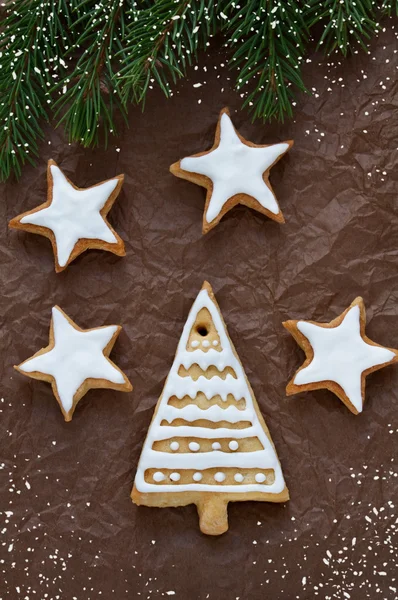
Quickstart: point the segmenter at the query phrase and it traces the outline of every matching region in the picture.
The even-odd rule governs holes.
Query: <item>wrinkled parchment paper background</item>
[[[294,118],[284,124],[252,124],[232,86],[222,52],[213,47],[168,102],[157,90],[150,94],[145,113],[132,109],[129,126],[107,149],[86,150],[66,142],[61,130],[47,129],[37,168],[25,167],[21,181],[1,187],[0,299],[1,341],[0,598],[99,600],[173,597],[179,600],[260,600],[397,598],[397,473],[396,462],[398,433],[397,410],[398,369],[390,367],[369,377],[364,414],[355,417],[327,390],[285,398],[285,386],[304,356],[280,323],[287,317],[330,321],[358,295],[363,295],[367,307],[369,336],[381,344],[397,346],[398,281],[397,152],[398,129],[397,46],[392,19],[368,55],[361,53],[343,61],[313,54],[303,70],[312,96],[299,97]],[[230,531],[217,540],[200,534],[195,506],[164,510],[133,506],[129,497],[139,455],[156,402],[169,369],[188,311],[205,278],[211,282],[230,332],[273,437],[291,495],[289,504],[243,503],[229,504]],[[270,143],[293,138],[296,146],[272,171],[271,180],[287,222],[283,227],[244,207],[235,208],[207,237],[200,234],[205,190],[169,175],[168,166],[179,158],[211,147],[219,109],[228,104],[235,124],[243,135],[255,143]],[[63,273],[55,275],[50,243],[42,237],[7,230],[8,219],[41,203],[46,195],[46,161],[53,157],[75,183],[83,188],[121,172],[126,175],[123,190],[109,217],[126,243],[127,256],[123,259],[90,250]],[[57,303],[83,328],[118,323],[124,326],[112,356],[134,383],[132,394],[93,390],[80,403],[70,424],[65,424],[49,385],[18,376],[11,367],[47,344],[51,307]]]

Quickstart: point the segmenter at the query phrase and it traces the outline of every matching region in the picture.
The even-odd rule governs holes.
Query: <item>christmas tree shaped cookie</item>
[[[183,159],[171,165],[170,170],[174,175],[207,188],[206,203],[203,218],[203,233],[206,233],[216,226],[224,215],[237,204],[242,204],[252,208],[280,223],[285,221],[269,181],[270,170],[293,145],[291,140],[281,143],[266,145],[257,145],[244,139],[235,129],[230,117],[228,109],[224,108],[221,112],[217,126],[214,145],[210,150]]]
[[[365,380],[367,375],[388,365],[398,361],[398,350],[383,347],[369,339],[365,334],[366,316],[364,303],[362,298],[358,296],[343,313],[329,323],[317,323],[312,321],[292,320],[283,323],[306,354],[306,359],[287,386],[286,390],[288,395],[310,390],[327,389],[336,394],[352,413],[357,414],[362,412],[365,399]]]
[[[174,361],[156,408],[141,455],[132,492],[133,502],[139,505],[162,507],[197,504],[201,532],[212,535],[221,534],[228,529],[227,502],[251,500],[275,502],[287,501],[289,496],[275,448],[235,349],[230,339],[210,285],[205,282],[191,309],[179,343]]]

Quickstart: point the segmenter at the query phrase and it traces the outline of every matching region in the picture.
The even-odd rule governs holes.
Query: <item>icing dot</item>
[[[200,342],[196,340],[195,340],[191,342],[191,346],[194,348],[198,347],[200,344]]]
[[[216,442],[212,443],[212,448],[213,450],[217,450],[221,449],[221,444],[219,442]]]
[[[179,443],[175,441],[174,441],[170,443],[170,449],[174,452],[178,450],[179,448]]]
[[[194,472],[193,479],[194,481],[198,482],[202,480],[202,474],[200,472],[196,472],[195,474]]]
[[[181,474],[174,472],[170,474],[170,479],[173,481],[179,481],[180,479],[180,475]]]
[[[238,442],[235,440],[233,440],[229,442],[229,448],[233,451],[237,450],[239,446]]]
[[[156,482],[160,482],[164,480],[165,479],[165,475],[162,472],[158,471],[153,474],[153,480]]]
[[[223,472],[217,472],[214,476],[215,481],[217,481],[219,483],[223,482],[225,480],[226,476]]]
[[[190,442],[189,444],[189,448],[192,452],[196,452],[200,449],[200,445],[196,442]]]
[[[263,473],[259,473],[255,475],[255,478],[256,482],[261,483],[263,483],[266,479],[266,475],[263,474]]]
[[[217,346],[218,344],[218,340],[215,340],[212,342],[214,346]]]
[[[244,479],[243,475],[239,473],[236,473],[234,476],[234,480],[239,483],[241,483]]]
[[[204,340],[202,343],[203,347],[208,347],[210,346],[210,342],[208,340]]]

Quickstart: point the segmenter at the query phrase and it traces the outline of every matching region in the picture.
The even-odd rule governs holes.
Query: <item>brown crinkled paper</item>
[[[178,86],[171,101],[153,90],[143,115],[138,108],[131,111],[130,124],[107,149],[88,150],[68,144],[61,130],[47,128],[37,167],[26,166],[20,181],[2,185],[0,254],[2,379],[0,431],[0,599],[112,600],[172,598],[187,600],[397,599],[397,526],[398,368],[388,367],[368,377],[366,406],[361,416],[353,416],[333,394],[321,391],[285,398],[285,386],[304,356],[281,322],[291,317],[330,321],[361,294],[367,306],[367,335],[382,345],[397,347],[398,280],[397,153],[398,130],[396,77],[398,65],[395,34],[389,23],[368,55],[360,52],[344,60],[313,55],[303,71],[312,96],[299,96],[293,119],[281,124],[252,124],[231,84],[222,53],[213,48]],[[217,539],[200,534],[195,506],[161,509],[134,506],[129,498],[139,454],[190,307],[205,278],[212,284],[230,333],[277,448],[291,496],[286,506],[255,502],[229,504],[229,532]],[[259,145],[294,138],[294,147],[271,171],[271,181],[287,223],[279,225],[246,207],[236,207],[206,237],[200,232],[206,190],[170,175],[169,166],[179,158],[211,148],[219,110],[228,105],[235,125],[243,136]],[[126,243],[127,256],[121,259],[105,252],[88,251],[59,275],[55,274],[50,243],[42,237],[7,230],[8,219],[43,202],[46,196],[46,163],[52,157],[78,187],[86,187],[123,172],[126,180],[109,218]],[[11,368],[46,344],[52,305],[57,304],[82,328],[118,323],[124,327],[111,356],[135,385],[132,394],[93,390],[80,402],[72,422],[65,423],[49,386],[20,376]]]

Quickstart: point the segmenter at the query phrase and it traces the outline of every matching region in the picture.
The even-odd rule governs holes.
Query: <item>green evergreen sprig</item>
[[[216,30],[216,15],[215,4],[213,0],[200,0],[196,2],[186,0],[181,2],[169,1],[155,3],[152,7],[138,12],[131,21],[127,31],[126,46],[119,75],[122,81],[124,102],[132,101],[138,103],[143,103],[152,80],[157,83],[167,97],[171,96],[172,90],[171,84],[175,84],[177,79],[184,76],[188,65],[196,58],[198,49],[205,47],[210,37]]]
[[[33,156],[37,155],[38,141],[43,135],[41,122],[47,120],[48,106],[51,102],[49,91],[55,80],[64,76],[65,66],[63,55],[68,42],[68,36],[65,32],[64,23],[71,23],[67,0],[50,1],[34,0],[27,2],[23,0],[15,0],[2,23],[0,37],[0,178],[5,181],[13,171],[18,177],[25,161],[33,162]]]
[[[220,33],[230,54],[228,63],[236,74],[236,88],[243,96],[243,106],[248,108],[254,119],[283,119],[285,115],[291,116],[296,91],[306,91],[300,68],[309,38],[316,36],[319,46],[328,54],[337,51],[344,55],[359,48],[367,49],[367,42],[379,31],[379,21],[383,15],[398,15],[398,0],[310,0],[11,0],[3,8],[6,14],[0,30],[0,179],[5,180],[13,173],[19,176],[23,163],[33,161],[43,134],[42,125],[51,116],[63,125],[70,140],[86,146],[94,145],[116,133],[115,116],[121,114],[126,117],[129,103],[144,105],[149,90],[157,85],[169,98],[178,79],[185,76],[188,67],[196,60],[198,52],[208,47],[213,36]]]
[[[324,28],[318,43],[318,47],[324,45],[324,50],[328,55],[336,49],[340,50],[345,57],[354,44],[358,44],[366,51],[367,49],[366,42],[378,31],[379,27],[375,15],[375,3],[371,0],[325,0],[321,3],[317,0],[309,0],[307,13],[310,28],[320,22],[324,24]]]
[[[235,87],[241,91],[249,89],[242,106],[248,106],[254,118],[271,119],[273,116],[283,120],[284,114],[292,115],[292,102],[294,98],[294,87],[302,91],[306,91],[300,72],[300,63],[305,52],[305,43],[308,39],[308,30],[301,4],[293,0],[284,3],[272,0],[248,0],[241,4],[239,10],[234,0],[228,3],[221,14],[225,24],[223,28],[229,36],[228,43],[235,50],[230,64],[239,71]]]
[[[92,0],[82,0],[75,2],[74,12],[77,16],[73,24],[73,29],[79,31],[79,35],[67,52],[67,58],[79,57],[70,74],[52,89],[60,94],[54,106],[56,116],[63,114],[58,123],[63,123],[71,141],[78,141],[84,146],[96,145],[101,124],[106,144],[108,133],[116,133],[113,114],[116,107],[125,117],[125,112],[120,95],[119,82],[114,69],[114,58],[117,53],[124,53],[126,30],[129,12],[125,9],[133,4],[127,0],[119,0],[115,2],[97,2],[93,5]]]

